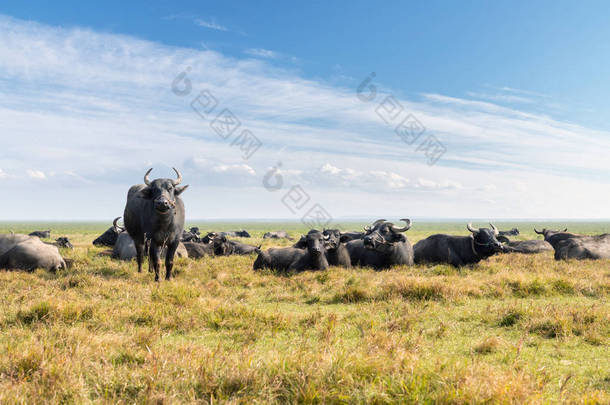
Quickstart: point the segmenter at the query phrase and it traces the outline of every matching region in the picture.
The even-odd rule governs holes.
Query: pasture
[[[457,269],[445,265],[402,267],[380,272],[358,268],[283,275],[251,271],[255,255],[176,260],[175,279],[156,284],[149,272],[137,273],[135,262],[125,263],[97,255],[105,249],[92,246],[91,241],[108,227],[110,223],[0,223],[0,232],[29,232],[35,229],[51,229],[53,237],[68,236],[76,249],[62,251],[63,256],[74,261],[70,269],[52,273],[40,270],[32,273],[0,271],[0,403],[373,403],[567,403],[610,404],[610,261],[556,262],[551,253],[530,256],[513,254],[497,255],[474,266]],[[296,238],[308,230],[298,223],[187,223],[187,227],[197,225],[204,231],[246,229],[254,236],[241,241],[267,247],[290,245],[290,240],[262,240],[264,231],[286,229]],[[406,234],[412,243],[436,232],[467,235],[464,223],[415,223]],[[563,224],[541,223],[495,223],[501,229],[520,228],[520,239],[537,239],[532,226],[560,228]],[[570,223],[564,223],[570,231],[596,234],[610,231],[610,223]],[[363,224],[346,224],[345,229],[361,229]]]

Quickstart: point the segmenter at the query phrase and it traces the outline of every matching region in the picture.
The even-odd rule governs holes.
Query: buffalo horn
[[[144,183],[148,186],[150,186],[150,179],[148,177],[149,173],[154,169],[152,168],[150,168],[146,173],[144,177]]]

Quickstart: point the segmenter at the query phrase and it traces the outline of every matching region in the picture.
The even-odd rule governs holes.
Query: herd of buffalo
[[[470,234],[466,236],[435,234],[412,245],[404,234],[411,226],[410,219],[400,219],[405,225],[399,226],[384,219],[377,220],[360,232],[343,232],[336,229],[311,230],[290,247],[274,248],[263,250],[259,247],[228,239],[234,237],[249,238],[250,234],[244,230],[229,232],[211,232],[202,237],[197,227],[184,231],[185,207],[179,196],[188,186],[181,186],[182,176],[175,168],[177,179],[149,179],[150,170],[144,175],[144,184],[134,185],[129,189],[123,217],[124,227],[118,225],[119,216],[109,229],[93,241],[93,245],[112,247],[111,257],[124,260],[136,259],[139,273],[142,269],[144,254],[149,257],[149,268],[158,282],[162,259],[165,259],[165,278],[170,280],[175,256],[195,258],[206,256],[218,256],[258,254],[252,268],[282,271],[323,270],[331,266],[357,266],[383,269],[398,265],[446,263],[455,266],[473,264],[498,253],[509,252],[531,254],[554,250],[556,259],[610,259],[610,234],[590,236],[546,229],[534,231],[545,239],[518,241],[509,238],[519,234],[519,230],[500,231],[492,224],[487,228],[475,228],[470,224],[466,225]],[[50,238],[50,231],[35,231],[28,235],[10,233],[0,235],[0,268],[32,270],[36,268],[55,270],[67,267],[60,253],[58,247],[73,248],[67,237],[58,238],[55,242],[45,242],[40,239]],[[285,231],[264,233],[264,238],[291,238]]]

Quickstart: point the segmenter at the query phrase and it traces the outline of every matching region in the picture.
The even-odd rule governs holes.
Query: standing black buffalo
[[[410,229],[411,225],[411,220],[407,219],[400,219],[407,224],[401,228],[396,226],[392,223],[385,220],[378,220],[374,222],[372,226],[365,227],[366,234],[363,239],[359,239],[348,242],[346,246],[350,256],[352,266],[372,267],[376,269],[381,269],[388,268],[394,265],[413,265],[413,249],[407,238],[402,233]]]
[[[113,247],[117,240],[118,236],[123,230],[117,226],[117,221],[122,217],[118,217],[113,220],[113,225],[109,228],[101,235],[93,241],[93,245],[98,246],[106,246]]]
[[[49,230],[45,230],[47,231],[34,231],[28,234],[28,236],[36,236],[40,238],[50,238],[50,235],[51,231]]]
[[[177,176],[177,180],[165,179],[156,179],[151,181],[148,176],[152,168],[145,173],[144,180],[145,185],[135,185],[130,188],[124,213],[124,221],[125,227],[135,244],[138,267],[138,272],[142,271],[143,252],[146,239],[150,239],[149,259],[152,264],[155,274],[155,281],[159,281],[159,273],[161,265],[160,251],[163,246],[167,245],[167,252],[165,260],[166,272],[166,279],[170,280],[175,252],[179,245],[184,226],[185,212],[184,205],[179,196],[189,185],[178,187],[182,180],[180,172],[174,168]]]
[[[500,233],[493,224],[490,224],[491,228],[473,228],[470,222],[466,228],[473,234],[469,236],[456,236],[441,234],[433,235],[414,244],[415,263],[447,263],[457,267],[469,264],[474,264],[495,254],[506,249],[496,238]]]
[[[310,230],[308,234],[301,239],[294,247],[278,248],[272,248],[266,251],[262,251],[258,247],[255,251],[259,254],[253,265],[254,270],[266,268],[284,271],[291,270],[302,271],[310,269],[313,270],[323,270],[327,269],[329,265],[325,253],[325,243],[329,237],[316,230]]]

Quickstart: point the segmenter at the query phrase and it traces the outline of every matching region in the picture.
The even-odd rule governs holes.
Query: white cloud
[[[196,24],[202,27],[220,31],[228,31],[228,28],[225,27],[212,21],[208,21],[198,18],[199,19],[195,19]]]
[[[8,174],[1,169],[0,170],[0,179],[7,178],[8,176]]]
[[[302,77],[273,65],[274,59],[231,58],[217,52],[172,47],[127,36],[107,34],[79,28],[64,29],[0,16],[0,91],[5,95],[0,101],[1,167],[10,167],[16,178],[14,187],[39,187],[58,204],[37,205],[17,199],[12,204],[11,215],[70,218],[113,218],[122,208],[128,186],[142,181],[144,170],[153,165],[157,176],[172,176],[171,166],[182,168],[185,179],[192,186],[184,196],[191,203],[188,217],[295,217],[281,206],[281,191],[272,194],[261,187],[262,176],[280,161],[286,187],[302,183],[315,199],[336,215],[368,215],[373,209],[390,211],[408,205],[412,216],[608,216],[606,202],[610,197],[609,162],[605,154],[610,147],[610,134],[541,114],[501,106],[493,102],[428,94],[418,101],[401,97],[400,103],[426,127],[425,135],[433,134],[447,146],[447,153],[431,168],[417,145],[406,145],[374,111],[388,91],[380,87],[376,102],[362,103],[355,95],[355,88],[336,87]],[[231,145],[235,135],[223,140],[190,107],[191,100],[206,88],[220,103],[212,115],[228,107],[242,123],[238,131],[249,129],[264,145],[246,162],[239,148]],[[172,80],[187,68],[193,92],[184,98],[171,93]],[[247,187],[250,206],[226,203]],[[83,202],[75,210],[60,202],[66,199]],[[47,181],[30,183],[39,178],[29,172],[42,172]],[[87,201],[92,191],[101,196],[100,202]],[[482,196],[501,205],[481,205]]]
[[[246,54],[256,57],[273,59],[278,57],[278,54],[275,52],[270,50],[259,48],[250,48],[245,51]]]
[[[47,177],[43,171],[31,169],[28,169],[26,172],[29,177],[35,179],[46,179],[46,177]]]

